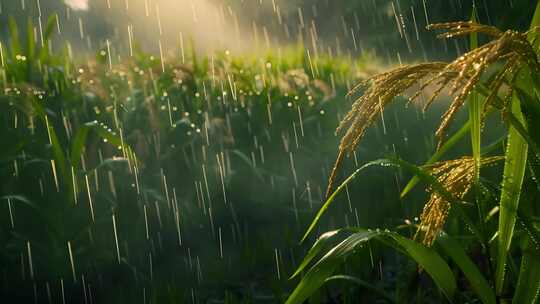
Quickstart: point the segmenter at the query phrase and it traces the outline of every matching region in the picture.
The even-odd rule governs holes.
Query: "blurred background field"
[[[197,0],[187,1],[127,0],[0,0],[0,87],[0,246],[0,294],[7,303],[282,303],[298,281],[289,279],[310,246],[298,243],[322,202],[339,139],[333,132],[351,105],[345,94],[361,79],[402,63],[454,57],[469,48],[466,40],[441,41],[425,29],[426,23],[470,19],[471,1],[373,1]],[[416,219],[427,195],[420,189],[402,202],[399,195],[410,173],[372,170],[357,179],[326,215],[316,234],[342,226],[393,227]],[[443,108],[438,106],[426,113],[402,100],[385,111],[381,121],[369,131],[365,143],[344,165],[343,177],[366,161],[393,154],[414,163],[424,163],[436,147],[432,135]],[[406,298],[412,296],[412,262],[384,252],[375,244],[344,269]],[[535,3],[525,0],[478,1],[480,21],[504,28],[527,29]],[[380,299],[349,284],[333,283],[319,292],[319,303],[377,303]],[[470,148],[464,143],[454,150],[465,151]],[[460,116],[456,128],[466,120]],[[500,126],[494,123],[493,134]]]

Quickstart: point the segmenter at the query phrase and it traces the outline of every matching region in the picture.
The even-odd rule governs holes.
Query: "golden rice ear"
[[[367,130],[381,114],[385,107],[392,102],[395,97],[402,94],[407,90],[418,83],[424,78],[438,74],[445,67],[446,63],[439,62],[427,63],[404,66],[392,70],[372,77],[362,82],[350,91],[348,96],[352,95],[358,90],[368,84],[371,84],[362,95],[354,101],[351,109],[345,116],[336,130],[336,134],[347,129],[340,142],[338,156],[329,178],[327,190],[327,197],[331,194],[332,188],[340,165],[346,153],[352,153],[357,147]]]
[[[338,133],[347,127],[347,132],[343,137],[340,144],[340,150],[352,153],[361,139],[367,129],[381,113],[386,106],[397,96],[402,94],[408,89],[413,86],[426,77],[436,75],[445,67],[446,63],[438,62],[403,66],[375,76],[363,82],[348,94],[354,94],[354,90],[367,84],[371,84],[363,94],[353,102],[351,112],[350,110],[341,122],[336,131]]]
[[[328,199],[332,193],[334,183],[337,175],[338,169],[343,159],[344,153],[344,151],[340,150],[337,157],[336,161],[332,169],[329,179],[326,191],[325,198]]]
[[[458,200],[462,200],[470,189],[474,179],[474,159],[469,156],[458,159],[436,163],[427,167],[430,172],[445,189]],[[424,207],[420,219],[420,223],[414,237],[416,239],[421,239],[426,246],[431,246],[434,241],[443,228],[449,213],[452,204],[436,192],[432,192],[430,198]],[[501,156],[485,157],[481,161],[481,166],[491,165],[505,158]]]
[[[426,204],[420,217],[420,223],[414,237],[415,240],[419,240],[421,238],[422,243],[427,246],[431,246],[442,229],[445,223],[449,213],[451,204],[437,196],[432,196]]]
[[[495,37],[500,37],[503,33],[496,27],[479,24],[471,21],[463,21],[459,22],[454,22],[431,24],[427,26],[427,30],[439,29],[443,29],[448,30],[447,32],[439,35],[438,38],[454,38],[452,37],[467,35],[473,33],[479,33],[484,34]]]
[[[445,88],[449,88],[449,94],[454,97],[449,107],[442,117],[440,124],[435,133],[438,140],[437,150],[442,145],[447,131],[459,110],[463,107],[469,95],[479,84],[484,71],[494,64],[504,62],[504,68],[490,85],[491,92],[486,101],[486,109],[496,99],[504,81],[508,77],[513,77],[519,70],[525,66],[529,67],[533,73],[540,73],[540,67],[534,48],[527,39],[527,33],[520,33],[513,31],[502,32],[493,27],[470,22],[453,22],[430,25],[428,29],[446,29],[448,33],[441,35],[445,38],[453,37],[475,33],[481,33],[494,37],[495,39],[466,53],[452,62],[448,63],[438,62],[409,65],[397,68],[387,72],[376,75],[362,82],[350,91],[347,96],[351,96],[363,87],[367,87],[364,93],[354,101],[351,109],[345,116],[336,130],[336,134],[347,129],[340,142],[338,158],[330,176],[327,191],[327,196],[331,192],[337,171],[345,153],[352,153],[361,141],[366,131],[381,114],[385,107],[396,97],[415,85],[420,84],[420,88],[409,100],[415,100],[428,85],[435,85],[436,89],[424,107],[425,111]],[[509,104],[503,101],[501,110],[504,114],[508,110]]]
[[[497,74],[494,79],[491,83],[489,87],[489,94],[486,98],[484,104],[484,110],[489,106],[493,105],[498,98],[498,94],[502,86],[505,82],[506,78],[513,79],[516,74],[516,64],[517,58],[513,58],[509,60]],[[502,107],[502,103],[498,106]]]
[[[469,23],[451,23],[431,26],[434,28],[442,28],[449,29],[452,37],[459,35],[471,33],[487,33],[498,38],[466,53],[447,65],[438,77],[446,81],[449,76],[453,85],[449,95],[455,95],[450,107],[443,115],[436,133],[439,148],[442,144],[447,130],[459,110],[465,103],[469,95],[476,87],[480,83],[483,72],[494,63],[505,62],[504,68],[495,80],[490,84],[491,92],[490,103],[496,97],[500,88],[506,77],[514,75],[517,71],[525,66],[529,67],[534,73],[540,71],[537,57],[531,44],[527,41],[526,34],[513,31],[500,32],[493,28],[468,22]]]

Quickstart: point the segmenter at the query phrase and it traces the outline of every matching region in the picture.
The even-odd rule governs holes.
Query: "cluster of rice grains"
[[[484,102],[483,115],[490,108],[500,109],[503,114],[509,111],[512,92],[511,84],[519,71],[526,67],[532,75],[538,74],[540,70],[538,60],[532,44],[526,39],[530,32],[522,33],[510,30],[503,32],[494,27],[479,24],[472,22],[454,22],[430,25],[427,29],[440,29],[448,31],[438,36],[443,39],[472,34],[483,34],[493,39],[487,43],[464,54],[450,63],[440,62],[433,62],[401,66],[388,72],[376,75],[362,82],[352,89],[348,96],[354,95],[361,89],[366,88],[362,95],[355,99],[351,109],[341,122],[335,133],[346,130],[340,142],[338,155],[328,183],[327,197],[331,194],[337,172],[345,154],[351,154],[356,148],[367,130],[381,114],[385,107],[397,96],[414,87],[415,93],[409,98],[409,102],[416,100],[429,85],[435,89],[423,107],[425,111],[440,93],[444,91],[454,98],[443,115],[439,126],[435,133],[438,140],[438,149],[444,140],[446,131],[460,108],[464,105],[470,93],[476,89],[487,97]],[[447,162],[434,172],[450,193],[464,194],[469,187],[473,172],[473,161],[468,162],[461,159],[453,162]],[[424,235],[424,243],[430,244],[444,223],[449,209],[449,202],[445,202],[434,193],[426,206],[422,215],[422,227],[426,227],[427,231]],[[491,74],[484,79],[480,78],[486,74]]]
[[[439,162],[425,167],[455,200],[462,200],[470,189],[473,183],[475,174],[475,163],[472,157],[467,156],[458,159]],[[428,189],[431,194],[429,201],[425,204],[423,211],[420,217],[420,223],[414,239],[421,239],[424,244],[431,245],[445,224],[451,205],[450,201],[442,195],[432,189]],[[490,165],[505,158],[501,156],[485,157],[481,161],[481,166]]]

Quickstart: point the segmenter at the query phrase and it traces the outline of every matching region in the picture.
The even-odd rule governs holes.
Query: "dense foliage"
[[[110,302],[142,300],[160,302],[227,300],[284,301],[292,282],[286,280],[305,251],[298,244],[303,227],[322,200],[336,139],[332,130],[347,106],[343,97],[350,85],[373,69],[374,58],[366,56],[355,61],[346,58],[312,57],[301,49],[289,49],[259,57],[236,57],[226,52],[199,59],[193,48],[186,48],[183,56],[162,61],[157,57],[138,52],[120,64],[111,64],[106,44],[89,62],[76,63],[68,44],[62,52],[51,53],[50,38],[56,31],[54,15],[44,27],[44,40],[36,40],[33,32],[21,33],[15,21],[10,21],[10,40],[2,44],[1,150],[1,263],[2,267],[1,290],[4,297],[18,302],[51,300]],[[355,221],[373,225],[389,214],[383,204],[376,210],[367,205],[347,208],[345,218],[337,211],[338,223]],[[398,140],[404,135],[396,116],[373,136],[374,142],[386,137]],[[375,185],[395,186],[381,177],[367,179],[365,188],[351,189],[352,198]],[[388,193],[382,189],[370,192],[370,197],[393,203],[399,192]],[[404,149],[413,153],[419,144],[431,150],[431,143],[417,136],[411,138]],[[420,124],[418,109],[410,109],[411,124]],[[372,153],[381,152],[377,149],[358,158],[359,163]]]
[[[297,4],[304,9],[306,20],[318,20],[322,41],[340,36],[352,52],[317,52],[303,45],[275,48],[264,53],[233,55],[228,50],[202,56],[188,40],[174,54],[148,54],[134,46],[126,57],[105,38],[94,55],[81,55],[70,41],[69,27],[59,39],[61,14],[53,13],[46,23],[43,15],[66,8],[60,1],[42,1],[42,16],[21,22],[34,5],[19,11],[19,1],[3,2],[5,31],[0,47],[0,295],[3,301],[18,303],[303,303],[384,303],[388,302],[535,303],[539,288],[539,174],[538,35],[540,9],[536,10],[529,33],[505,31],[509,28],[525,31],[535,4],[529,1],[485,2],[472,20],[496,24],[497,28],[470,21],[432,26],[449,38],[461,37],[448,52],[448,43],[436,44],[433,33],[422,28],[428,20],[418,20],[418,39],[408,46],[406,40],[417,35],[412,27],[403,28],[400,38],[375,35],[377,55],[357,44],[353,35],[411,24],[412,13],[423,14],[424,1],[352,1],[292,2],[284,20],[297,27]],[[468,18],[471,4],[468,0],[444,3],[429,2],[429,20],[444,21]],[[466,49],[470,51],[454,61],[414,63],[379,73],[385,67],[379,59],[395,57],[389,51],[421,57],[447,58]],[[375,14],[372,25],[360,28],[357,12]],[[99,23],[94,30],[108,37],[110,28]],[[241,8],[254,3],[230,1]],[[452,98],[432,98],[448,91]],[[255,18],[276,13],[263,10]],[[309,238],[320,235],[310,249]],[[344,138],[334,136],[337,125]],[[400,95],[420,98],[418,103]]]

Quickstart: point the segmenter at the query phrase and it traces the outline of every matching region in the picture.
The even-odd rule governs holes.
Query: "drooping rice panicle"
[[[472,33],[479,33],[497,37],[501,36],[502,32],[496,27],[479,24],[471,21],[461,21],[457,22],[452,22],[433,24],[427,26],[428,30],[437,29],[445,29],[449,31],[438,36],[444,38],[451,38],[457,36],[466,35]]]
[[[445,189],[458,200],[462,200],[472,186],[474,178],[474,159],[469,156],[458,159],[440,162],[434,164],[426,167],[430,172]],[[426,204],[420,217],[420,223],[414,238],[419,239],[420,237],[425,245],[431,245],[444,226],[451,207],[451,203],[438,193],[432,190],[430,198]],[[505,158],[501,156],[494,156],[481,159],[481,166],[487,166]]]
[[[438,141],[437,150],[444,141],[448,128],[458,112],[465,103],[470,93],[483,81],[492,91],[486,100],[487,107],[492,105],[508,78],[512,79],[521,68],[528,67],[533,74],[538,74],[540,70],[538,59],[533,47],[527,39],[527,33],[521,33],[510,30],[503,32],[493,27],[470,22],[451,22],[431,25],[427,29],[442,29],[448,31],[439,37],[448,38],[478,33],[487,35],[495,39],[466,53],[450,63],[437,62],[417,64],[402,66],[392,70],[372,77],[354,87],[348,95],[352,96],[363,88],[368,88],[354,102],[351,109],[345,116],[338,127],[336,133],[344,131],[339,147],[339,156],[330,175],[327,196],[331,192],[338,168],[341,163],[345,153],[351,154],[358,145],[367,130],[381,114],[384,109],[394,98],[417,85],[421,87],[411,96],[410,101],[418,98],[422,92],[430,85],[434,85],[435,89],[424,106],[424,111],[432,104],[436,97],[446,89],[452,100],[448,108],[442,116],[440,124],[435,132]],[[503,67],[490,82],[482,79],[486,71],[493,65],[503,63]],[[504,113],[509,104],[503,102],[501,111]]]

